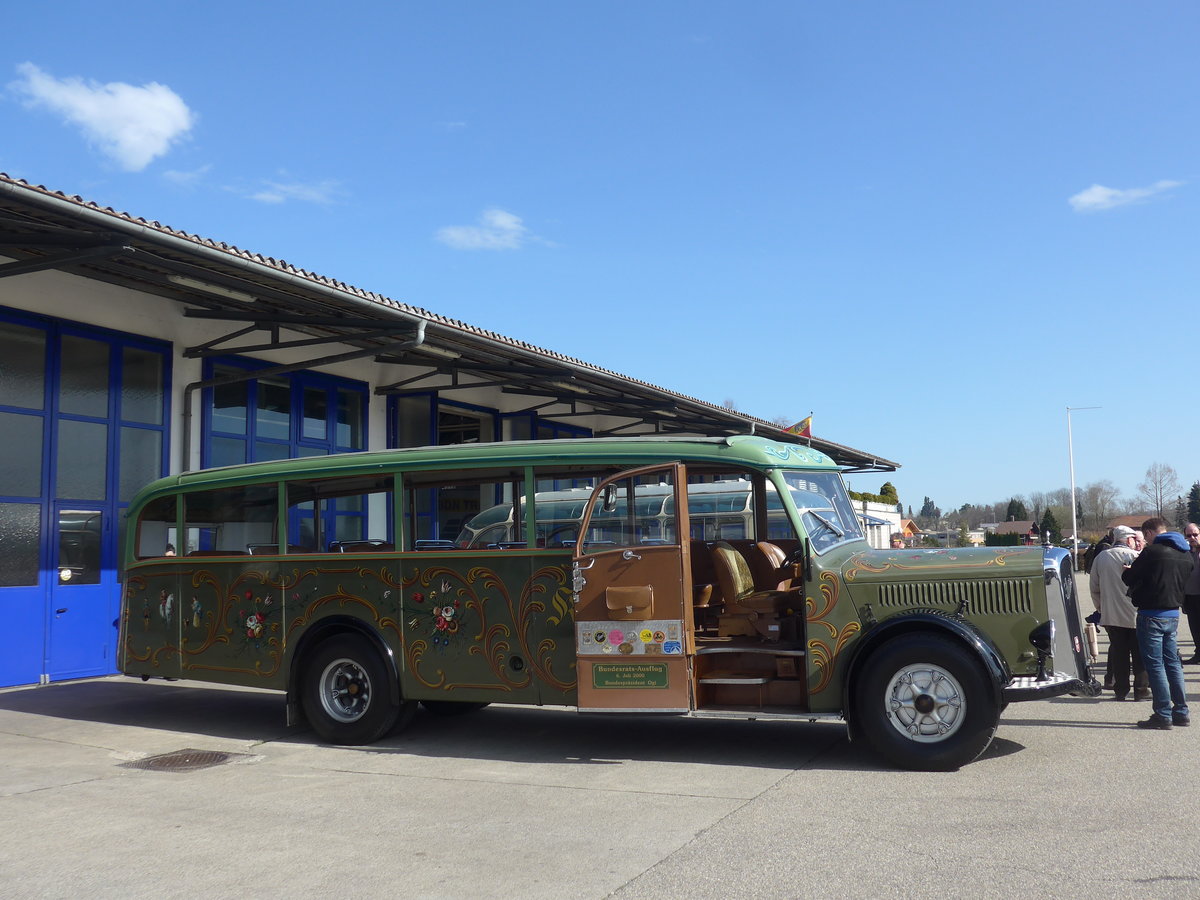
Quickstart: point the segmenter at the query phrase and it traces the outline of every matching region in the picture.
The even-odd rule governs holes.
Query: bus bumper
[[[1071,694],[1090,697],[1098,696],[1102,690],[1101,684],[1094,679],[1083,680],[1073,675],[1062,673],[1055,673],[1040,680],[1034,676],[1014,678],[1003,690],[1003,699],[1005,703],[1030,700],[1045,699],[1066,694]]]

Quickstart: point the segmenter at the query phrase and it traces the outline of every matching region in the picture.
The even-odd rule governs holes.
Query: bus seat
[[[784,563],[787,553],[776,544],[759,541],[752,547],[751,567],[754,572],[754,583],[758,590],[790,590],[797,586],[795,580],[801,577],[797,567],[791,566],[785,568]]]
[[[186,555],[190,557],[216,557],[239,556],[246,556],[250,554],[245,550],[227,550],[219,549],[217,550],[195,550],[189,551]]]
[[[394,547],[392,543],[380,540],[370,539],[368,540],[352,540],[332,542],[329,546],[330,552],[349,553],[394,552]]]
[[[758,635],[767,639],[778,640],[780,636],[780,615],[799,600],[795,592],[775,589],[757,590],[749,565],[740,552],[726,542],[718,541],[712,546],[712,561],[726,609],[718,618],[718,632],[721,636]]]

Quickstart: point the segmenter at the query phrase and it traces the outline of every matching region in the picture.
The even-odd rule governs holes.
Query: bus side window
[[[455,472],[423,473],[404,476],[404,550],[439,550],[522,549],[526,540],[524,510],[524,487],[523,470],[511,471],[464,470]]]
[[[288,553],[306,553],[381,552],[393,546],[392,501],[394,479],[390,474],[290,481],[287,486],[287,528],[289,544]]]
[[[272,542],[276,539],[278,487],[274,484],[260,484],[191,492],[183,495],[187,536],[186,553],[190,555],[248,555],[247,545]]]
[[[177,498],[172,494],[152,501],[144,507],[138,519],[137,528],[136,557],[142,559],[176,555],[177,538],[176,527]]]

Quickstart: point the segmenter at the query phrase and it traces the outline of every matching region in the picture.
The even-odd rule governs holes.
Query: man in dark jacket
[[[1147,720],[1136,723],[1141,728],[1168,730],[1174,726],[1190,725],[1183,671],[1176,638],[1185,586],[1191,573],[1193,561],[1188,543],[1180,533],[1168,530],[1170,525],[1163,518],[1151,518],[1141,525],[1147,546],[1121,575],[1129,590],[1129,597],[1137,612],[1136,630],[1139,649],[1153,695],[1153,713]]]

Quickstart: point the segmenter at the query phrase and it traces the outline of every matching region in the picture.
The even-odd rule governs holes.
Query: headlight
[[[1029,634],[1029,640],[1032,646],[1042,655],[1051,655],[1054,644],[1056,631],[1054,620],[1050,619],[1035,627]]]

